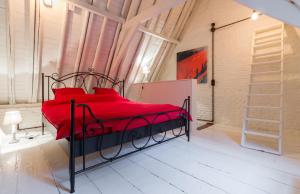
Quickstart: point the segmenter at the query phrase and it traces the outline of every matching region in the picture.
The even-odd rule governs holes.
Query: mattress
[[[150,104],[131,101],[120,96],[118,97],[106,97],[94,95],[86,95],[78,97],[79,96],[74,97],[75,103],[75,138],[82,138],[83,134],[83,108],[76,105],[83,104],[88,105],[95,117],[99,120],[101,124],[97,124],[95,120],[88,111],[85,111],[86,136],[93,136],[127,130],[130,130],[152,124],[157,124],[172,120],[181,119],[183,115],[187,115],[186,111],[180,107],[168,104]],[[43,103],[42,108],[42,112],[44,116],[57,130],[56,139],[68,138],[70,135],[70,100],[50,100]],[[190,114],[188,116],[191,121]]]

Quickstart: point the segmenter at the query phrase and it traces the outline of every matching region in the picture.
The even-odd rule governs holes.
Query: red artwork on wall
[[[177,79],[197,79],[198,84],[199,83],[207,83],[207,47],[200,47],[202,48],[193,49],[177,53]]]

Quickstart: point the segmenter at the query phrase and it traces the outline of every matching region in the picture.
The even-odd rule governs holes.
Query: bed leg
[[[69,160],[69,167],[70,185],[70,193],[74,193],[75,191],[75,159],[74,148],[75,134],[74,130],[75,126],[75,102],[72,98],[71,103],[71,118],[70,133],[70,137]]]
[[[42,85],[41,83],[42,87],[42,105],[44,102],[44,80],[45,76],[43,72],[41,75],[42,75]],[[44,135],[44,127],[45,129],[44,121],[44,117],[42,113],[42,135]]]
[[[44,135],[45,126],[44,121],[44,117],[42,113],[41,121],[42,135]]]
[[[187,133],[188,143],[190,140],[190,121],[188,117],[187,122]],[[188,116],[189,114],[190,116],[190,96],[188,96],[187,105]]]
[[[43,121],[42,123],[42,135],[44,135],[45,127],[45,125]]]

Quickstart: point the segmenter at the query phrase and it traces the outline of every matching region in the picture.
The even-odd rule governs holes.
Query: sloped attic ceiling
[[[127,82],[127,86],[134,82],[149,81],[155,80],[164,59],[170,49],[175,45],[194,6],[195,0],[52,0],[52,5],[46,5],[44,0],[0,0],[0,12],[1,16],[0,34],[4,39],[0,45],[0,51],[5,54],[0,55],[0,67],[1,73],[0,80],[3,85],[0,91],[0,104],[7,104],[35,102],[40,99],[41,87],[40,78],[41,72],[48,74],[57,73],[61,75],[78,71],[96,71]]]
[[[251,8],[282,21],[297,27],[300,27],[300,0],[236,0],[239,2]]]

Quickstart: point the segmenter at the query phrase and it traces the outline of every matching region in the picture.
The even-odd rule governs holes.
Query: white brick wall
[[[216,81],[215,94],[215,122],[232,126],[241,127],[243,119],[244,109],[248,87],[250,68],[251,40],[253,31],[259,28],[277,23],[278,21],[266,16],[262,16],[256,21],[248,20],[223,29],[216,31],[215,38],[215,77]],[[239,4],[232,0],[212,0],[208,1],[202,1],[197,4],[181,40],[181,41],[171,54],[169,58],[167,59],[159,77],[160,80],[169,80],[176,79],[176,52],[204,46],[208,46],[209,50],[208,55],[208,80],[211,80],[211,40],[210,23],[215,22],[217,27],[223,25],[248,17],[253,11]],[[300,122],[298,118],[300,110],[300,41],[300,30],[293,27],[287,26],[285,40],[285,61],[284,74],[285,78],[284,87],[284,97],[285,107],[284,111],[285,125],[285,129],[296,129],[300,130]],[[204,85],[198,85],[197,89],[198,103],[197,101],[198,116],[204,119],[210,119],[211,89],[209,83]]]

